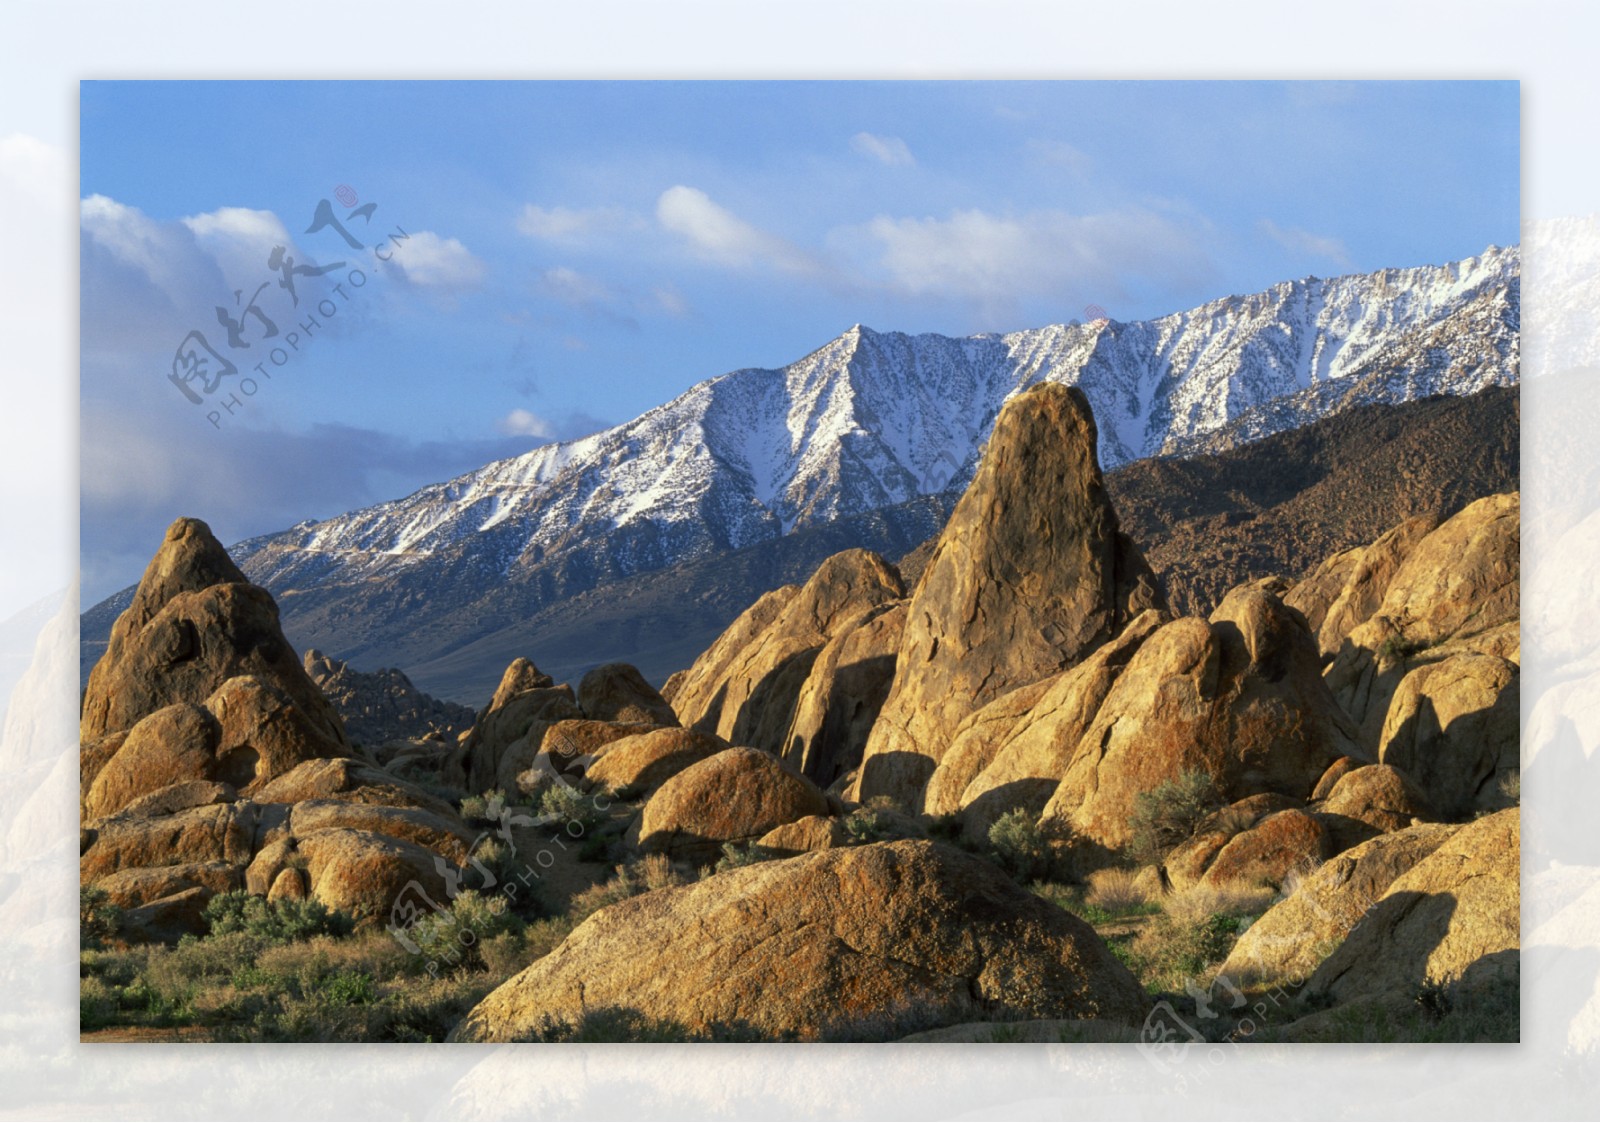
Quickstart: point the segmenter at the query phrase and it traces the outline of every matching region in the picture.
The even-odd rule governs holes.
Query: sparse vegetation
[[[117,932],[121,917],[121,910],[110,902],[109,895],[102,889],[91,887],[80,887],[80,949],[93,949],[103,947]]]
[[[1305,1001],[1299,1011],[1300,1019],[1266,1026],[1248,1040],[1268,1043],[1286,1041],[1320,1043],[1387,1043],[1408,1042],[1431,1043],[1515,1042],[1520,1040],[1520,987],[1514,977],[1472,987],[1424,985],[1410,999],[1385,995],[1330,1007],[1326,1002]]]
[[[1111,868],[1097,871],[1089,875],[1085,903],[1102,909],[1112,916],[1140,915],[1160,911],[1160,904],[1151,898],[1136,871],[1120,868]]]
[[[1168,898],[1161,913],[1153,918],[1127,946],[1127,963],[1147,989],[1153,992],[1181,991],[1189,979],[1210,979],[1209,972],[1227,956],[1239,934],[1275,900],[1275,894],[1269,889],[1244,885],[1224,887],[1198,886]]]
[[[1380,661],[1393,661],[1406,659],[1427,649],[1429,644],[1397,633],[1384,639],[1375,650]]]
[[[1188,770],[1137,796],[1131,822],[1132,831],[1131,854],[1142,864],[1158,863],[1175,847],[1190,837],[1203,819],[1223,803],[1215,781],[1210,774],[1199,770]]]
[[[994,822],[987,835],[994,857],[1018,882],[1024,882],[1042,873],[1048,861],[1049,851],[1034,815],[1020,808],[1007,813]]]
[[[568,833],[573,833],[574,824],[586,834],[605,820],[609,801],[602,796],[584,793],[566,784],[554,784],[541,794],[538,806],[541,814],[550,816],[567,825]]]
[[[911,833],[907,828],[907,820],[890,797],[881,795],[873,797],[842,820],[846,835],[852,844],[861,845],[910,837]]]
[[[529,919],[517,913],[503,894],[464,889],[443,912],[416,922],[404,935],[421,951],[413,953],[383,929],[350,934],[348,918],[309,902],[274,902],[240,893],[219,895],[208,909],[212,930],[202,938],[188,937],[175,946],[143,945],[115,950],[85,949],[81,954],[80,1021],[84,1033],[121,1025],[189,1032],[209,1040],[268,1041],[439,1041],[488,991],[548,952],[593,912],[637,894],[688,883],[692,875],[659,854],[617,867],[612,878],[574,896],[566,913]],[[628,1036],[606,1037],[602,1021],[571,1040],[633,1040]],[[83,901],[91,912],[103,904],[102,895],[86,892]]]
[[[722,855],[718,860],[714,868],[718,873],[733,869],[755,864],[772,859],[775,855],[770,851],[754,843],[742,844],[727,842],[722,845]]]

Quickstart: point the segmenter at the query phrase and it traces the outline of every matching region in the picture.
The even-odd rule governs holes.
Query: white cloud
[[[1326,259],[1341,268],[1351,268],[1351,262],[1347,250],[1339,239],[1329,236],[1319,235],[1300,228],[1281,226],[1269,219],[1263,218],[1258,224],[1261,231],[1278,244],[1292,252]]]
[[[556,433],[556,427],[546,419],[526,409],[516,408],[498,421],[496,427],[500,433],[509,436],[527,436],[542,439],[553,439]]]
[[[812,273],[818,269],[815,262],[791,244],[752,225],[711,200],[702,190],[678,184],[662,194],[657,205],[657,217],[663,227],[687,240],[702,258],[723,265],[740,268],[763,265],[794,273]]]
[[[877,217],[860,230],[835,232],[836,243],[876,245],[879,257],[872,266],[884,272],[890,285],[912,295],[953,297],[974,302],[991,321],[1012,315],[1023,305],[1043,299],[1104,300],[1125,298],[1135,284],[1152,282],[1174,287],[1192,284],[1210,268],[1194,234],[1158,213],[1141,209],[1082,216],[1054,210],[1003,217],[975,209],[955,212],[945,219]]]
[[[888,166],[909,166],[915,164],[915,160],[909,148],[901,138],[880,136],[866,132],[860,132],[853,136],[850,143],[853,150]]]
[[[1032,139],[1027,142],[1026,149],[1029,158],[1038,165],[1064,169],[1077,176],[1086,176],[1092,165],[1092,159],[1080,149],[1064,141],[1047,139]]]
[[[417,285],[438,290],[464,290],[474,288],[482,281],[486,271],[484,263],[476,257],[457,239],[442,237],[430,231],[419,231],[404,239],[391,239],[394,254],[389,264],[398,265],[406,280]]]
[[[300,262],[305,262],[281,220],[273,212],[246,208],[224,207],[214,211],[184,218],[180,221],[193,235],[200,248],[217,262],[228,285],[236,290],[274,276],[267,263],[275,246],[283,246]]]
[[[519,232],[530,237],[571,246],[579,245],[605,236],[642,230],[647,224],[641,216],[619,207],[571,208],[560,206],[547,208],[527,203],[519,214],[516,225]]]
[[[198,244],[192,233],[179,224],[164,224],[152,219],[139,210],[97,193],[80,201],[80,226],[87,239],[121,265],[137,273],[175,303],[182,305],[197,289]],[[215,292],[215,285],[207,285],[205,290]]]
[[[615,296],[605,284],[597,279],[578,272],[570,267],[561,266],[545,270],[540,276],[538,287],[544,294],[567,305],[587,311],[595,311],[605,308],[615,300]]]

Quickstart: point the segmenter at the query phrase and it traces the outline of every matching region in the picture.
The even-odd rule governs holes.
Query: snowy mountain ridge
[[[243,543],[236,554],[254,579],[277,589],[384,574],[469,547],[485,570],[508,576],[598,536],[612,539],[611,560],[620,573],[648,569],[965,485],[999,408],[1008,398],[1042,379],[1081,386],[1096,411],[1103,466],[1269,435],[1355,404],[1470,392],[1518,381],[1519,249],[1491,247],[1481,255],[1451,264],[1285,282],[1254,295],[1225,297],[1181,313],[1141,322],[1097,321],[959,338],[874,331],[860,324],[785,368],[743,369],[708,380],[637,419],[582,439],[544,446],[395,500]]]

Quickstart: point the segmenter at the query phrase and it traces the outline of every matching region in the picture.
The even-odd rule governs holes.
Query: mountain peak
[[[1453,263],[1281,284],[1152,320],[1119,322],[1094,330],[1063,325],[962,337],[874,331],[861,323],[785,368],[745,368],[699,383],[676,399],[600,434],[546,446],[421,490],[409,497],[251,540],[236,555],[254,580],[280,592],[359,584],[469,579],[481,588],[527,584],[530,604],[850,517],[966,488],[1004,403],[1041,381],[1078,387],[1094,410],[1100,463],[1106,470],[1145,457],[1230,448],[1361,404],[1463,394],[1518,381],[1519,254],[1515,247]]]

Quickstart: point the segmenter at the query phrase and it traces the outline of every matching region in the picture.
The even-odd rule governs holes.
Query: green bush
[[[1399,633],[1388,637],[1378,645],[1377,654],[1380,660],[1386,661],[1408,658],[1426,649],[1429,645],[1424,642],[1407,638]]]
[[[563,823],[568,834],[575,836],[581,833],[586,833],[606,819],[606,807],[595,795],[583,793],[568,785],[559,784],[545,790],[540,797],[539,809],[541,814],[553,817]],[[578,829],[573,829],[574,823]]]
[[[353,929],[353,920],[345,914],[331,910],[315,899],[272,901],[241,890],[215,895],[207,904],[202,915],[208,926],[208,934],[214,937],[241,932],[267,946],[308,939],[318,935],[346,935]]]
[[[892,799],[887,796],[874,796],[844,818],[842,824],[847,837],[852,844],[861,845],[912,837],[912,833],[908,828],[909,821],[899,810]]]
[[[365,972],[342,971],[329,976],[322,981],[321,992],[331,1002],[342,1005],[354,1005],[371,1004],[376,1000],[377,994],[373,978]]]
[[[1003,868],[1021,883],[1041,874],[1048,863],[1049,853],[1044,837],[1034,817],[1027,810],[1018,808],[1003,815],[991,825],[988,836],[993,855]]]
[[[718,859],[714,870],[718,873],[770,860],[775,856],[771,851],[754,843],[742,845],[727,841],[722,847],[722,857]]]
[[[1142,864],[1158,863],[1175,847],[1189,838],[1203,819],[1223,802],[1215,780],[1205,771],[1189,770],[1137,796],[1130,824],[1132,831],[1131,853]]]
[[[91,887],[80,887],[80,949],[95,949],[103,947],[117,932],[121,917],[121,910],[110,902],[108,894],[102,889]]]
[[[478,970],[484,967],[481,944],[502,933],[520,931],[524,923],[509,907],[502,895],[484,895],[472,889],[460,893],[449,906],[414,923],[407,932],[408,939],[420,949],[420,955],[430,966],[430,970],[444,971],[457,969]]]

